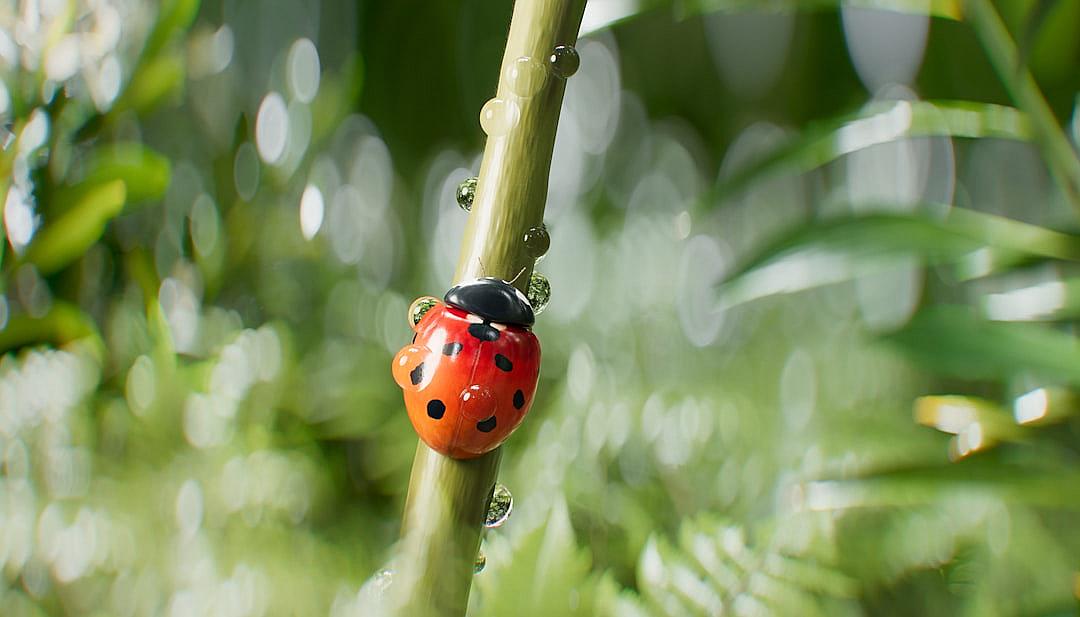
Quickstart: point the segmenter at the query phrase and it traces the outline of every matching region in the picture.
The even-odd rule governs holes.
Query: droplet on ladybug
[[[533,308],[526,296],[507,282],[496,278],[482,278],[456,285],[417,322],[414,342],[404,347],[394,358],[392,367],[395,380],[402,389],[409,418],[421,439],[431,448],[452,458],[475,458],[499,446],[520,424],[529,410],[535,393],[540,365],[540,345],[531,329],[535,319]]]
[[[539,314],[545,310],[549,302],[551,294],[551,287],[550,283],[546,277],[540,273],[534,272],[530,278],[527,289],[527,297],[536,315]]]
[[[396,355],[392,364],[392,373],[396,383],[405,390],[419,390],[434,367],[428,366],[432,352],[427,346],[412,344],[401,349]]]
[[[428,311],[439,303],[437,298],[430,296],[423,296],[413,301],[408,310],[408,319],[411,327],[415,328],[419,323],[423,317]]]
[[[466,211],[471,211],[472,205],[474,200],[478,179],[475,177],[470,177],[460,183],[456,192],[456,199],[459,206]]]

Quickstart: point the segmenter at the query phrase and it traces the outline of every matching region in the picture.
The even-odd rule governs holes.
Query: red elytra
[[[446,304],[440,303],[428,310],[416,326],[413,343],[402,348],[394,358],[392,368],[395,380],[403,390],[408,415],[420,438],[431,448],[447,456],[462,459],[477,457],[499,446],[522,422],[533,401],[539,372],[540,345],[530,328],[533,321],[532,309],[523,295],[503,280],[484,278],[452,288],[446,295]]]

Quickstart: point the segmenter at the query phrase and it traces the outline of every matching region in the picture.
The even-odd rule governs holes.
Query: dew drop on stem
[[[554,48],[548,59],[548,63],[551,70],[554,75],[562,79],[567,79],[576,73],[580,64],[580,58],[577,51],[573,46],[565,45],[559,45]]]
[[[517,104],[512,101],[496,97],[486,102],[480,113],[480,124],[485,133],[490,137],[497,137],[504,136],[508,133],[517,125],[519,118],[519,110]]]
[[[482,572],[486,565],[486,561],[487,561],[485,553],[481,550],[478,553],[474,563],[474,575]]]
[[[470,177],[459,184],[456,194],[456,199],[459,206],[466,211],[471,211],[472,205],[474,200],[477,184],[477,177]]]
[[[530,278],[527,290],[527,298],[532,306],[534,314],[538,315],[544,311],[550,299],[551,293],[551,286],[549,281],[544,275],[534,272]]]
[[[534,57],[522,56],[510,63],[505,70],[505,77],[507,86],[512,93],[521,98],[529,98],[537,94],[543,84],[546,75],[544,64]]]
[[[511,514],[513,507],[513,500],[512,495],[505,485],[498,483],[494,486],[492,495],[485,519],[484,526],[487,528],[497,528],[504,524]]]
[[[524,242],[528,255],[534,259],[538,259],[548,252],[550,245],[550,237],[545,225],[542,224],[538,226],[530,228],[524,235]]]

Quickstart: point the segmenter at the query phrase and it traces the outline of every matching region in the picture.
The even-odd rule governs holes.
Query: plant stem
[[[1074,208],[1080,211],[1080,162],[1075,151],[1068,141],[1030,71],[1021,64],[1015,43],[990,0],[966,0],[965,13],[988,56],[990,61],[1013,100],[1029,116],[1035,137],[1043,151],[1051,172]]]
[[[487,138],[472,209],[464,235],[454,282],[490,275],[512,281],[524,292],[535,260],[526,252],[523,237],[530,228],[542,224],[550,165],[565,83],[546,69],[549,56],[556,45],[575,45],[586,0],[516,0],[496,96],[519,106],[519,120],[507,134]],[[416,452],[404,514],[400,553],[390,595],[397,615],[450,617],[465,615],[483,521],[501,459],[501,448],[473,460],[455,460],[436,453],[420,441]],[[531,98],[520,98],[512,93],[507,69],[520,57],[534,58],[545,67],[540,88]]]

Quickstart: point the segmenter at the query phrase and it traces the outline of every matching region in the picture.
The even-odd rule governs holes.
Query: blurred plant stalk
[[[454,283],[482,276],[501,277],[525,291],[534,263],[523,242],[525,231],[542,223],[554,143],[566,81],[546,70],[535,94],[524,98],[515,94],[513,68],[520,58],[532,58],[546,67],[556,45],[575,45],[586,0],[518,0],[515,4],[500,74],[496,97],[517,106],[517,120],[506,133],[487,137],[473,205],[464,235]],[[473,460],[455,460],[436,453],[419,441],[411,475],[393,581],[387,592],[392,614],[416,617],[465,615],[485,513],[493,489],[501,456],[501,448]]]
[[[1019,108],[1029,115],[1036,140],[1040,146],[1052,174],[1070,203],[1076,210],[1080,211],[1080,160],[1054,115],[1029,69],[1022,64],[1016,45],[991,0],[967,0],[964,5],[966,17],[971,24],[991,63],[1009,94]]]

